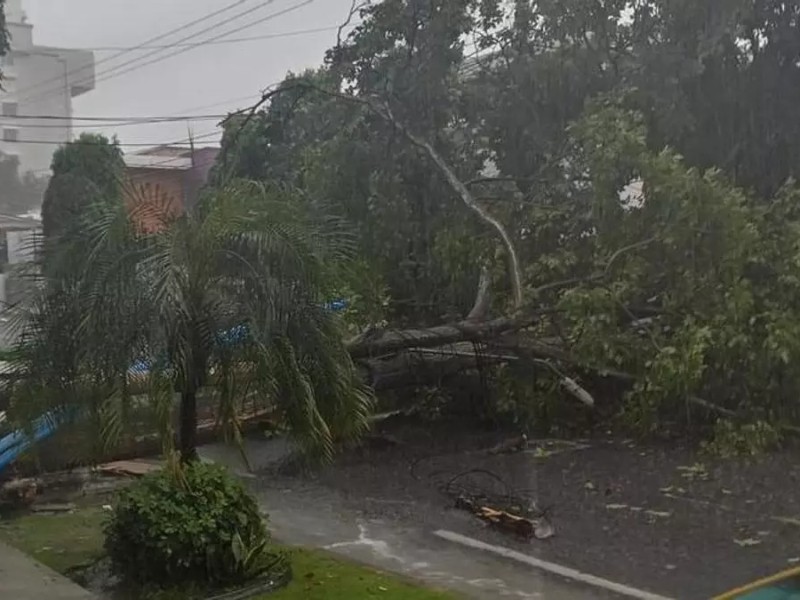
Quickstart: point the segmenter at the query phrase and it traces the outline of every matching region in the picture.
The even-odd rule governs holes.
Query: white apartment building
[[[53,153],[58,145],[50,142],[64,143],[72,139],[72,98],[93,90],[95,77],[94,56],[90,51],[39,46],[34,43],[33,26],[27,19],[22,7],[22,0],[6,0],[6,18],[11,40],[11,51],[0,60],[0,71],[3,75],[0,93],[0,152],[19,157],[21,173],[31,171],[41,175],[48,171]]]

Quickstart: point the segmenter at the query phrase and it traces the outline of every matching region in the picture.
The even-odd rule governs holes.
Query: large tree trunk
[[[189,390],[181,392],[180,416],[180,435],[179,439],[181,458],[182,462],[189,462],[197,459],[197,398],[195,390]]]
[[[538,319],[538,313],[534,313],[514,318],[500,318],[478,322],[469,320],[417,330],[392,330],[368,332],[348,342],[347,348],[353,359],[359,359],[394,353],[409,348],[429,348],[466,341],[473,342],[491,340],[505,333],[518,330],[530,325]]]

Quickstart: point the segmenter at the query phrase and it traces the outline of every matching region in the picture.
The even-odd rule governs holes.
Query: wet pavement
[[[0,598],[10,600],[91,600],[96,598],[93,594],[82,588],[65,577],[46,567],[32,558],[9,546],[0,542]]]
[[[337,499],[320,490],[311,487],[303,489],[259,489],[258,499],[270,516],[271,528],[276,538],[294,544],[323,548],[376,568],[401,574],[439,588],[454,590],[474,599],[501,598],[515,598],[521,600],[601,600],[615,597],[606,593],[561,580],[512,561],[450,543],[438,538],[430,531],[403,526],[382,520],[364,518],[339,505]]]
[[[419,526],[375,517],[358,510],[333,490],[302,479],[292,480],[250,474],[237,449],[219,444],[202,447],[200,453],[203,458],[223,464],[249,481],[262,507],[269,515],[270,527],[276,538],[285,543],[321,548],[378,569],[403,575],[436,587],[456,591],[468,598],[484,600],[488,598],[515,598],[521,600],[610,600],[621,597],[602,589],[557,577],[525,564],[447,541],[435,535],[435,529],[421,517]],[[253,471],[262,470],[285,457],[287,447],[279,441],[269,442],[247,441],[246,450]]]

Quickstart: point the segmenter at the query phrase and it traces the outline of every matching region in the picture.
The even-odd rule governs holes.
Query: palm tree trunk
[[[192,389],[181,392],[180,417],[180,437],[179,441],[180,445],[181,459],[184,463],[192,461],[197,459],[197,402],[196,391]]]

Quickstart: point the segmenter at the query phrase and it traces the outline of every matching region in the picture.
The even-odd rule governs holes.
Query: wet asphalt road
[[[376,568],[409,577],[435,587],[453,590],[473,599],[513,598],[521,600],[611,600],[621,597],[606,591],[560,578],[523,564],[487,553],[461,546],[436,537],[430,524],[421,519],[418,526],[375,517],[357,510],[333,490],[306,480],[275,479],[250,474],[236,449],[218,443],[201,448],[201,457],[223,464],[249,481],[263,508],[269,515],[271,528],[276,538],[286,543],[322,548]],[[280,442],[248,442],[246,449],[251,468],[257,472],[285,456],[286,446]]]

